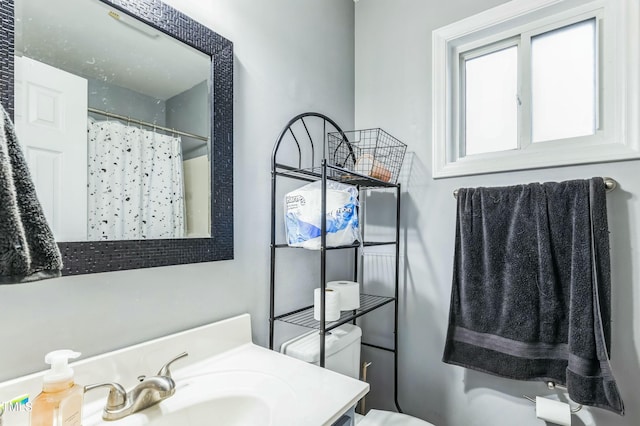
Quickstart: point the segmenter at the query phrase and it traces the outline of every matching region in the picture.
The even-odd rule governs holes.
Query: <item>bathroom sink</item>
[[[261,399],[252,396],[242,395],[236,396],[227,396],[200,403],[181,410],[176,411],[170,414],[166,414],[147,423],[151,426],[171,426],[187,424],[194,426],[210,426],[213,419],[215,419],[215,424],[223,426],[233,426],[254,425],[263,424],[267,425],[275,424],[271,421],[272,411],[267,403]]]
[[[210,426],[215,419],[215,425],[226,426],[259,425],[271,425],[272,411],[267,402],[254,396],[242,395],[228,395],[223,397],[210,399],[196,404],[190,404],[174,411],[159,409],[149,409],[147,413],[133,415],[117,423],[125,425],[173,426],[177,425]]]
[[[174,373],[176,384],[176,393],[171,397],[147,409],[117,421],[117,426],[173,426],[177,425],[210,426],[215,419],[215,426],[272,425],[288,424],[287,416],[291,406],[295,406],[297,397],[293,389],[282,379],[272,374],[253,370],[238,370],[206,371],[216,368],[215,362],[198,372],[193,370],[184,372],[178,370]],[[102,402],[84,408],[92,414],[85,417],[84,426],[104,424],[101,418]]]
[[[109,425],[120,426],[232,426],[275,426],[330,425],[368,390],[367,384],[264,348],[248,343],[205,360],[173,371],[176,388],[175,394],[153,406],[114,422],[102,421],[102,410],[105,400],[101,398],[85,405],[83,426]]]
[[[106,387],[85,392],[82,426],[301,426],[330,426],[369,391],[368,384],[255,345],[252,341],[250,316],[245,314],[75,362],[70,366],[74,369],[76,382],[85,385],[115,381],[128,390],[138,385],[137,377],[141,375],[155,375],[159,367],[183,351],[190,354],[171,365],[171,375],[176,384],[175,393],[157,404],[115,421],[103,421],[102,416],[108,393]],[[46,370],[0,384],[0,401],[9,401],[20,395],[35,395],[40,392]],[[1,419],[8,426],[29,426],[29,412],[4,412]]]

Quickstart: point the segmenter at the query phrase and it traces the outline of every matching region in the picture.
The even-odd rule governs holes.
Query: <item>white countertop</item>
[[[83,385],[114,380],[130,390],[136,384],[138,375],[154,375],[164,363],[183,351],[189,352],[189,356],[173,364],[171,368],[176,385],[176,394],[155,406],[116,422],[102,422],[100,414],[106,398],[107,390],[88,392],[85,397],[83,424],[87,426],[106,424],[114,426],[134,426],[147,424],[164,416],[170,417],[186,406],[203,403],[203,408],[210,400],[225,401],[225,397],[241,395],[244,399],[227,401],[248,401],[253,398],[261,403],[246,407],[268,407],[269,414],[264,417],[264,425],[285,426],[316,426],[331,425],[369,391],[367,383],[321,368],[258,346],[251,342],[250,316],[245,314],[233,318],[156,339],[126,348],[82,360],[72,364],[76,374],[76,382]],[[28,392],[32,401],[40,390],[43,372],[0,383],[0,401],[5,402]],[[2,418],[4,426],[29,426],[29,416],[26,412],[5,412]],[[197,419],[183,425],[199,424]],[[238,410],[244,410],[240,404]]]

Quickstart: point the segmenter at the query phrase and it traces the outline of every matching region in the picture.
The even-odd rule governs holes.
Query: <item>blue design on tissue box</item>
[[[321,235],[321,229],[311,224],[297,219],[297,217],[292,213],[288,213],[286,217],[289,240],[289,244],[301,243],[310,239],[318,237]]]
[[[349,203],[342,207],[331,212],[327,212],[326,218],[327,234],[335,233],[346,229],[350,227],[358,230],[359,222],[355,203]],[[321,229],[315,225],[299,220],[294,213],[289,212],[286,216],[286,222],[288,234],[288,241],[289,245],[298,244],[321,236]]]

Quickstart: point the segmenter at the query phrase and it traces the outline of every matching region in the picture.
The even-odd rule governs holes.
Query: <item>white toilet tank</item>
[[[359,327],[349,324],[345,324],[331,331],[330,335],[325,335],[325,366],[329,369],[359,379],[361,338],[362,332]],[[320,340],[318,331],[314,330],[292,339],[282,344],[280,351],[285,354],[304,361],[319,365],[319,348]],[[355,422],[359,426],[435,426],[430,423],[406,415],[371,409],[365,417],[360,416]]]
[[[359,379],[359,373],[361,341],[362,332],[360,328],[351,324],[345,324],[331,330],[330,334],[325,335],[325,367],[331,370],[354,378]],[[283,343],[280,349],[281,353],[285,354],[312,364],[319,365],[319,359],[320,339],[318,330],[314,330]]]

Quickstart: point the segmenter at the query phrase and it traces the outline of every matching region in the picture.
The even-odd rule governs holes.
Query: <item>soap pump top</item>
[[[44,374],[42,392],[35,397],[32,404],[30,426],[81,426],[82,416],[82,407],[84,391],[84,387],[74,383],[74,373],[68,364],[68,360],[79,357],[80,353],[69,350],[58,350],[46,354],[45,362],[51,365],[51,369]]]
[[[51,369],[46,373],[43,379],[44,385],[51,385],[73,381],[74,374],[73,370],[69,367],[68,362],[69,359],[74,359],[80,356],[81,353],[66,349],[64,350],[58,350],[47,353],[45,357],[45,362],[51,365]]]

